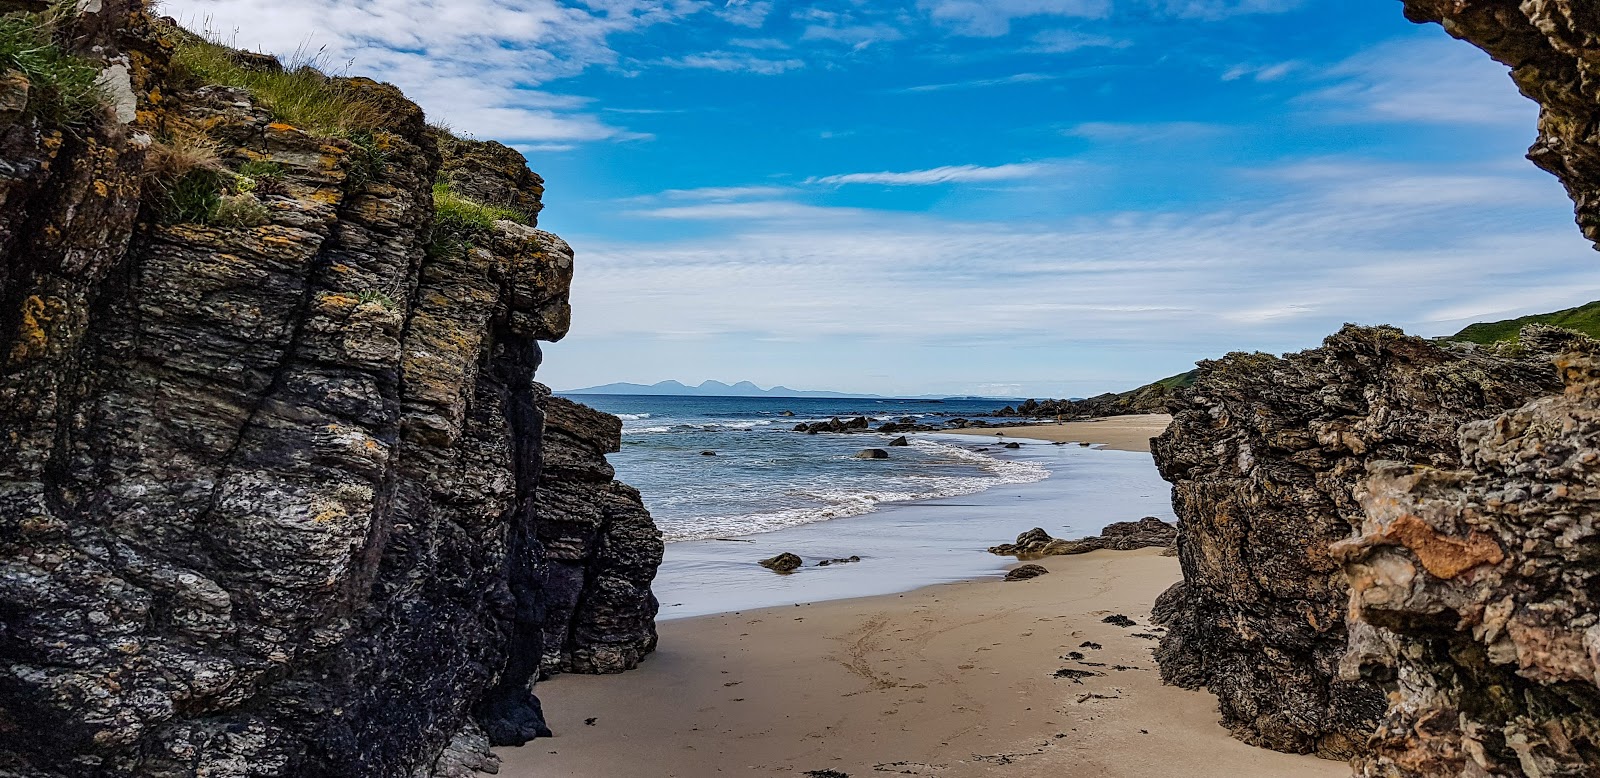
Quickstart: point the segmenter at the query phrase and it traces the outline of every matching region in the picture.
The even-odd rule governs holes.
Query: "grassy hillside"
[[[1503,321],[1471,324],[1448,339],[1452,340],[1486,344],[1516,339],[1521,329],[1529,324],[1543,324],[1577,331],[1600,339],[1600,300],[1581,306],[1552,313],[1532,315]]]

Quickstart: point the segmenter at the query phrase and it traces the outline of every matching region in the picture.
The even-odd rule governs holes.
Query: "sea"
[[[1040,463],[1006,458],[984,449],[984,441],[952,436],[910,435],[910,446],[893,448],[889,460],[863,460],[854,456],[864,448],[882,447],[899,435],[869,433],[807,435],[793,431],[797,424],[865,416],[877,423],[907,419],[938,425],[947,419],[992,412],[1008,405],[1006,401],[973,399],[924,400],[592,395],[563,395],[623,419],[622,450],[609,458],[622,480],[639,489],[667,542],[742,536],[871,513],[882,505],[972,494],[1004,485],[1037,482],[1051,473]]]
[[[793,431],[796,424],[862,416],[888,422],[910,417],[928,422],[998,410],[1005,401],[960,399],[932,402],[918,400],[564,395],[623,419],[622,451],[609,457],[620,479],[638,488],[667,540],[665,556],[652,587],[661,604],[659,619],[671,619],[909,591],[924,586],[1001,576],[1014,559],[992,555],[985,550],[1036,526],[1066,539],[1096,534],[1109,523],[1154,516],[1171,521],[1170,488],[1160,477],[1148,453],[1028,440],[1024,429],[1005,430],[1006,439],[1019,442],[1019,449],[1002,449],[993,437],[909,432],[909,446],[888,448],[890,459],[855,459],[862,448],[882,448],[897,435],[870,433],[809,435]],[[774,574],[757,562],[786,551],[804,558],[805,566],[788,575]]]

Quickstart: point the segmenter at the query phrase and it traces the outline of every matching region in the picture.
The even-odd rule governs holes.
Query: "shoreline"
[[[560,675],[538,685],[557,737],[498,751],[506,778],[560,775],[570,778],[657,778],[678,776],[794,774],[832,769],[856,777],[880,772],[953,778],[995,774],[996,765],[1009,765],[1008,776],[1169,776],[1173,764],[1185,764],[1192,776],[1347,776],[1346,764],[1247,747],[1219,727],[1212,695],[1162,686],[1152,660],[1149,615],[1155,596],[1180,577],[1177,560],[1146,549],[1132,552],[1105,551],[1039,560],[1052,574],[1020,583],[988,578],[927,586],[910,592],[735,612],[662,622],[661,649],[624,677]],[[1137,626],[1126,628],[1102,621],[1113,614],[1131,617]]]
[[[1009,541],[1030,528],[1041,527],[1058,537],[1075,538],[1098,534],[1105,525],[1152,515],[1173,522],[1168,489],[1146,454],[1031,443],[1019,449],[991,453],[1009,460],[1038,462],[1052,473],[1035,482],[1002,485],[970,494],[913,501],[880,503],[867,513],[809,523],[763,533],[709,540],[688,540],[669,543],[654,588],[661,605],[660,622],[734,611],[910,592],[928,585],[999,578],[1010,560],[989,554],[986,548]],[[754,562],[786,552],[803,557],[806,565],[792,574],[779,575],[758,566]],[[818,567],[816,561],[860,557],[860,562]],[[971,439],[944,439],[970,445]]]
[[[1021,424],[941,431],[941,434],[1035,440],[1065,443],[1087,443],[1111,450],[1149,452],[1149,439],[1161,435],[1173,418],[1165,414],[1142,414],[1136,415],[1105,417],[1078,421],[1055,423]],[[1013,430],[1023,431],[1027,434],[1010,435]]]

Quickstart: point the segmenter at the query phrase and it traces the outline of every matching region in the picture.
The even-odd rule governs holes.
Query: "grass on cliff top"
[[[1551,313],[1532,315],[1503,321],[1472,324],[1447,339],[1449,340],[1471,342],[1485,345],[1518,340],[1523,327],[1532,324],[1542,324],[1576,331],[1600,339],[1600,300],[1577,307]]]
[[[183,32],[178,42],[172,60],[175,75],[180,79],[199,84],[228,86],[245,89],[279,121],[315,134],[342,137],[369,135],[384,124],[385,113],[380,104],[321,72],[319,56],[298,53],[279,70],[260,67],[247,67],[230,47]]]
[[[464,250],[490,234],[496,221],[508,220],[526,225],[532,222],[528,215],[515,209],[485,205],[463,197],[453,192],[448,183],[438,182],[433,189],[435,217],[428,248],[433,255],[449,254]]]
[[[99,83],[100,68],[90,60],[70,54],[55,41],[59,25],[69,7],[58,4],[45,11],[36,13],[14,12],[0,16],[0,71],[21,73],[29,83],[26,111],[49,123],[62,126],[82,125],[90,121],[103,108],[104,96]]]

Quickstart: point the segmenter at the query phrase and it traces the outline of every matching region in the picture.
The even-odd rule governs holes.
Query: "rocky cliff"
[[[616,448],[616,420],[554,400],[533,379],[545,342],[566,333],[573,254],[563,241],[534,227],[543,185],[509,148],[454,139],[427,128],[422,112],[392,87],[361,79],[337,79],[200,43],[149,17],[137,0],[100,0],[72,13],[39,3],[4,2],[4,34],[30,36],[34,59],[6,61],[0,84],[0,428],[0,774],[95,776],[421,776],[458,773],[481,761],[486,739],[515,744],[546,730],[530,685],[548,660],[568,670],[615,672],[653,648],[651,581],[661,541],[633,491],[613,482],[602,453]],[[72,91],[86,70],[99,85],[88,102]]]
[[[1559,388],[1549,357],[1561,349],[1563,337],[1528,337],[1517,355],[1434,343],[1387,328],[1348,327],[1327,339],[1322,347],[1281,358],[1262,354],[1237,354],[1203,363],[1172,424],[1152,445],[1162,475],[1172,483],[1184,580],[1162,598],[1158,611],[1169,629],[1156,654],[1165,680],[1192,688],[1204,686],[1218,697],[1223,723],[1246,743],[1340,759],[1359,754],[1385,708],[1385,694],[1373,680],[1339,674],[1348,641],[1344,616],[1348,595],[1343,570],[1328,548],[1348,536],[1363,514],[1354,494],[1371,461],[1390,460],[1444,467],[1457,465],[1456,430],[1462,422],[1483,418]]]
[[[1600,454],[1600,346],[1579,334],[1535,326],[1521,331],[1521,340],[1486,348],[1425,343],[1389,331],[1345,330],[1319,349],[1282,359],[1242,354],[1204,366],[1174,425],[1155,446],[1158,462],[1175,487],[1185,581],[1162,597],[1156,612],[1172,628],[1157,654],[1165,677],[1176,683],[1210,686],[1236,735],[1270,747],[1350,758],[1362,776],[1593,776],[1600,770],[1600,533],[1594,518]],[[1541,106],[1540,137],[1528,156],[1567,185],[1585,235],[1600,242],[1600,17],[1592,3],[1569,0],[1405,0],[1407,15],[1418,22],[1435,22],[1510,66],[1518,88]]]

